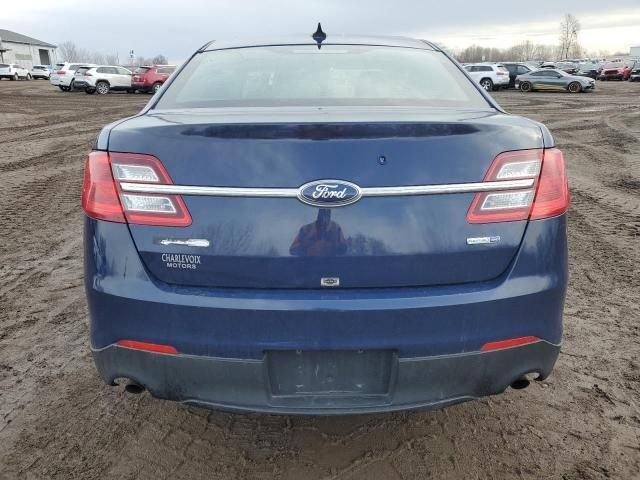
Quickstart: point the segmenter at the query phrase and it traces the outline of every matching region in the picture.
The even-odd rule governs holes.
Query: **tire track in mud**
[[[64,94],[42,82],[0,82],[0,118],[18,109],[34,113],[0,133],[1,222],[3,230],[0,246],[0,478],[84,479],[137,478],[368,479],[551,478],[576,479],[633,478],[640,470],[640,381],[639,242],[639,137],[640,87],[625,82],[598,84],[598,91],[584,95],[496,92],[495,97],[508,111],[545,122],[552,129],[559,147],[565,150],[574,199],[570,212],[570,282],[567,302],[563,351],[551,377],[524,390],[431,412],[412,412],[332,418],[242,415],[186,407],[153,399],[147,395],[126,396],[122,386],[108,388],[98,379],[88,351],[86,312],[82,287],[81,214],[79,200],[84,155],[102,124],[134,113],[145,104],[149,96]],[[20,152],[19,159],[4,150],[3,145]]]

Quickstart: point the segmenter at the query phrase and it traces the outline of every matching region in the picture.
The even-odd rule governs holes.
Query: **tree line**
[[[528,40],[504,49],[484,47],[479,45],[473,45],[458,51],[452,51],[453,56],[462,63],[472,63],[486,61],[498,62],[505,61],[546,61],[572,59],[587,57],[588,58],[602,58],[608,56],[609,52],[586,52],[579,43],[579,35],[581,27],[579,20],[573,15],[568,13],[564,15],[559,25],[558,43],[554,45],[534,43]],[[615,53],[616,56],[625,54]]]
[[[79,48],[73,41],[66,41],[58,45],[59,57],[67,62],[84,62],[102,65],[120,65],[121,63],[118,54],[104,54],[100,52],[91,51],[83,48]],[[160,65],[169,63],[167,59],[164,55],[160,54],[153,57],[146,58],[142,56],[137,56],[133,61],[133,66],[148,65],[153,64]],[[131,60],[127,57],[124,63],[128,64]]]

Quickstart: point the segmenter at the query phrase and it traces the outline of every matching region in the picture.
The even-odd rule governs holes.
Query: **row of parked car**
[[[5,78],[12,80],[27,80],[48,79],[52,85],[57,86],[63,91],[68,92],[75,89],[81,89],[90,94],[106,94],[112,91],[118,91],[155,93],[176,69],[175,65],[150,65],[128,68],[120,66],[87,64],[66,62],[51,66],[47,65],[34,65],[31,69],[27,69],[17,64],[0,64],[0,79]]]
[[[63,91],[67,92],[77,89],[83,90],[88,94],[106,94],[110,92],[119,90],[134,93],[138,91],[148,93],[155,93],[176,69],[175,65],[149,65],[137,67],[133,70],[121,66],[72,63],[58,64],[56,70],[52,71],[49,78],[52,85],[57,86]]]
[[[599,64],[586,62],[579,63],[567,62],[550,63],[528,62],[514,62],[462,64],[467,73],[487,91],[496,90],[503,88],[517,88],[526,92],[536,90],[563,90],[575,93],[593,90],[595,86],[595,79],[604,80],[621,80],[640,81],[640,62],[619,61]]]
[[[50,72],[50,67],[45,65],[35,65],[29,70],[17,64],[0,64],[0,79],[18,80],[22,79],[26,80],[37,79],[45,79],[49,78]]]

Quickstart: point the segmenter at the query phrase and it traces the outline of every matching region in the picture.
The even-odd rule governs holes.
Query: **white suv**
[[[28,70],[16,64],[0,64],[0,79],[4,78],[8,78],[11,80],[17,80],[21,78],[28,80],[31,80],[31,75]]]
[[[30,72],[31,76],[33,79],[37,79],[41,78],[46,80],[50,77],[50,73],[51,73],[48,66],[44,65],[34,65],[31,70]]]
[[[71,91],[74,87],[74,77],[75,73],[80,67],[87,66],[94,66],[94,64],[82,63],[78,62],[74,63],[67,62],[56,64],[55,69],[51,74],[49,78],[51,84],[58,87],[63,91]]]
[[[481,85],[486,91],[498,90],[500,88],[508,88],[509,84],[509,71],[503,64],[495,64],[481,63],[479,64],[474,64],[464,65],[464,69],[467,71],[471,78]]]
[[[83,67],[77,70],[74,77],[74,84],[75,88],[84,88],[86,93],[91,94],[96,93],[105,95],[112,90],[122,90],[130,93],[134,93],[135,89],[132,88],[132,72],[124,67],[116,66],[95,66],[93,67]]]

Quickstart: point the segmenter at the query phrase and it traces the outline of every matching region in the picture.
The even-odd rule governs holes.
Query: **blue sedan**
[[[341,414],[441,407],[527,386],[530,378],[547,378],[559,353],[567,275],[566,212],[569,200],[564,160],[547,128],[537,122],[507,114],[439,47],[423,40],[325,35],[320,28],[311,36],[269,39],[259,43],[209,42],[192,55],[139,114],[104,127],[87,159],[82,202],[86,216],[84,237],[86,293],[89,307],[91,346],[99,374],[107,384],[126,378],[128,392],[149,391],[154,397],[218,409],[293,414]]]

